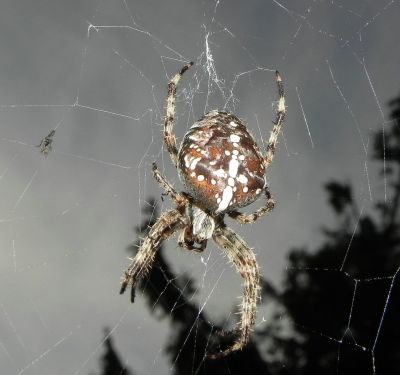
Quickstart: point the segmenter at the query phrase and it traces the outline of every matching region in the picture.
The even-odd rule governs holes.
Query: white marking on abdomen
[[[195,158],[195,159],[191,161],[190,165],[190,169],[193,170],[194,170],[197,164],[201,159],[201,157],[197,158]]]
[[[217,170],[213,173],[218,177],[220,177],[225,178],[226,176],[226,172],[221,168]]]
[[[237,180],[243,184],[247,184],[248,180],[248,178],[242,174],[240,174],[238,178],[239,179]]]
[[[186,154],[184,157],[185,164],[186,168],[189,168],[192,158],[193,157],[189,154]]]
[[[231,186],[226,186],[224,190],[223,191],[222,199],[220,203],[216,212],[220,212],[224,210],[228,207],[233,195],[233,190]]]
[[[229,176],[232,177],[236,177],[238,169],[239,163],[237,160],[232,158],[229,163]]]

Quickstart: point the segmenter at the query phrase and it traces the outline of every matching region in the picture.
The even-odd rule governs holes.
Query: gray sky
[[[2,0],[0,6],[0,107],[0,366],[2,374],[87,374],[97,368],[105,325],[113,328],[114,342],[128,365],[139,374],[165,374],[169,364],[161,351],[167,339],[168,325],[153,318],[140,298],[131,306],[127,296],[118,296],[119,278],[127,264],[125,247],[136,238],[132,228],[141,222],[140,210],[151,196],[160,200],[160,190],[149,174],[154,159],[177,188],[182,188],[161,141],[167,79],[188,60],[197,63],[184,77],[179,89],[178,114],[175,130],[180,140],[189,126],[210,109],[226,107],[245,121],[261,144],[268,137],[277,97],[273,71],[280,69],[287,93],[287,118],[275,160],[268,171],[268,180],[278,205],[272,214],[250,227],[235,227],[255,250],[264,277],[278,284],[285,272],[285,256],[290,248],[306,245],[315,248],[320,239],[319,227],[334,223],[321,184],[334,179],[352,181],[357,201],[366,211],[385,195],[384,180],[378,173],[381,164],[371,162],[372,132],[389,126],[386,102],[399,93],[398,71],[400,60],[399,1],[226,1],[140,1]],[[214,319],[228,317],[241,292],[240,279],[212,245],[202,256],[178,250],[174,238],[168,248],[168,259],[178,274],[185,272],[194,277],[201,289],[197,299]],[[45,159],[34,146],[55,127],[54,150]],[[263,320],[266,307],[260,307],[257,323]],[[340,265],[346,248],[337,258]],[[162,208],[171,207],[165,199]]]

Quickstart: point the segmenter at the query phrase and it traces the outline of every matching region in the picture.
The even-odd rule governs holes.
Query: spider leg
[[[278,136],[283,124],[286,111],[285,104],[285,94],[281,77],[278,71],[276,71],[276,79],[278,90],[279,97],[278,106],[276,117],[273,128],[271,132],[269,140],[267,146],[267,150],[266,154],[264,158],[265,166],[266,168],[272,162],[274,155],[277,143]]]
[[[174,133],[172,133],[172,130],[175,118],[175,111],[176,89],[177,85],[180,80],[182,76],[193,64],[192,61],[181,68],[169,82],[168,85],[168,91],[167,102],[166,115],[164,125],[164,141],[167,147],[167,149],[171,157],[173,164],[177,167],[178,157],[178,150],[176,146],[176,138]]]
[[[207,356],[210,358],[219,358],[238,350],[242,349],[249,340],[250,333],[251,329],[255,322],[256,308],[257,301],[260,297],[260,281],[259,268],[254,253],[238,235],[232,230],[226,227],[219,227],[214,231],[213,238],[215,242],[224,252],[227,257],[234,265],[237,271],[244,280],[244,288],[242,302],[240,305],[240,311],[241,317],[237,329],[239,335],[234,344],[222,352]]]
[[[271,195],[271,194],[267,186],[264,188],[266,200],[264,206],[260,208],[253,213],[249,214],[245,214],[237,211],[228,212],[228,215],[233,219],[237,221],[241,224],[248,224],[254,222],[264,215],[272,211],[275,206],[275,202]]]
[[[182,194],[176,192],[176,191],[172,186],[170,182],[162,175],[157,166],[155,162],[154,162],[152,166],[153,175],[156,180],[164,190],[166,194],[166,195],[170,196],[173,201],[179,206],[180,206],[184,205],[188,203],[188,199]]]
[[[138,281],[147,274],[147,272],[151,269],[157,249],[162,241],[167,239],[178,229],[183,226],[182,216],[178,210],[170,210],[160,216],[150,230],[148,234],[143,241],[136,256],[133,259],[131,264],[125,272],[122,278],[122,283],[120,291],[120,294],[123,294],[130,283],[132,287],[131,292],[131,302],[134,302],[135,292],[135,287]]]

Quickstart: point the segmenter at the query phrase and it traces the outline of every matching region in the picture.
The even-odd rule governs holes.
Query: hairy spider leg
[[[134,302],[135,294],[135,287],[139,280],[146,275],[153,265],[155,254],[161,242],[166,240],[177,230],[183,227],[182,216],[178,210],[170,210],[160,216],[150,230],[148,234],[145,238],[131,264],[125,272],[122,278],[122,283],[120,291],[120,295],[124,293],[128,285],[131,284],[131,302]]]
[[[267,146],[267,151],[264,160],[266,169],[271,162],[272,162],[276,148],[278,136],[283,124],[286,111],[285,102],[285,94],[282,80],[279,72],[276,70],[276,79],[278,90],[279,97],[278,106],[276,117],[273,128],[271,132],[269,140]]]
[[[249,339],[251,328],[255,322],[256,309],[257,301],[260,297],[260,278],[259,269],[254,252],[249,248],[241,237],[237,235],[234,231],[227,227],[219,227],[214,232],[213,239],[218,246],[222,249],[229,260],[235,266],[236,270],[244,280],[244,288],[242,300],[240,307],[240,313],[241,317],[238,326],[237,330],[239,337],[232,346],[223,351],[215,354],[209,354],[208,357],[213,359],[223,357],[235,351],[240,350],[245,346]]]
[[[168,84],[168,91],[167,102],[166,115],[164,125],[164,141],[166,145],[172,161],[176,168],[178,161],[178,150],[176,144],[176,137],[172,130],[174,124],[175,116],[175,105],[176,97],[177,85],[180,80],[182,76],[193,64],[192,61],[181,68],[170,81]]]
[[[152,165],[153,176],[158,183],[165,192],[179,207],[185,205],[189,203],[188,199],[182,194],[176,192],[172,185],[161,173],[158,168],[156,163],[154,162]]]
[[[271,195],[271,194],[267,186],[264,188],[266,200],[264,206],[258,209],[254,212],[250,214],[245,214],[240,212],[236,210],[228,213],[229,217],[235,220],[241,224],[247,224],[252,223],[273,210],[275,206],[275,202]]]

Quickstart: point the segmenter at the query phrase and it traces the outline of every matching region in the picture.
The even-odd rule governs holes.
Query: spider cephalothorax
[[[153,173],[155,178],[177,206],[160,216],[143,241],[135,257],[122,278],[121,294],[125,291],[128,284],[132,284],[131,298],[133,302],[135,287],[139,279],[145,275],[152,265],[155,253],[160,243],[169,238],[174,232],[179,231],[178,243],[181,247],[201,252],[206,248],[207,240],[212,238],[234,265],[237,271],[244,280],[244,291],[240,308],[241,318],[237,327],[238,337],[231,347],[217,354],[209,355],[213,358],[241,349],[248,342],[251,329],[255,322],[256,305],[259,298],[259,270],[254,253],[237,234],[226,226],[223,219],[225,214],[243,224],[251,223],[273,209],[274,203],[265,181],[265,170],[273,159],[278,137],[285,115],[285,98],[281,76],[276,71],[276,78],[279,94],[277,114],[267,146],[267,153],[263,155],[245,125],[235,116],[229,113],[214,110],[208,113],[191,127],[185,136],[178,152],[174,133],[172,133],[175,111],[176,86],[185,71],[194,64],[189,62],[172,79],[168,85],[167,107],[164,128],[164,140],[172,160],[187,191],[178,194],[153,163]],[[248,205],[256,200],[263,191],[267,200],[263,206],[251,214],[240,213],[237,209]]]

